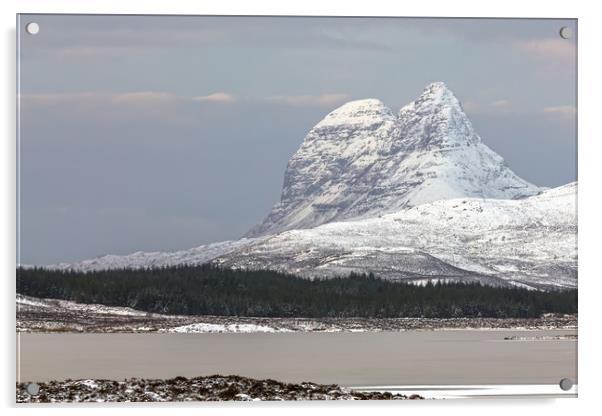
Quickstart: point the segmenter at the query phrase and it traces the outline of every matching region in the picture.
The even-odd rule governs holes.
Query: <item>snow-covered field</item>
[[[247,333],[260,332],[264,333],[283,332],[291,332],[291,330],[284,328],[279,328],[277,329],[269,326],[253,324],[225,324],[203,323],[196,323],[192,324],[166,329],[165,332],[184,333]]]
[[[577,325],[577,317],[572,315],[545,315],[539,318],[528,319],[500,318],[463,318],[441,319],[415,318],[283,318],[167,315],[147,313],[129,308],[107,306],[52,299],[43,299],[17,295],[17,332],[98,332],[103,333],[126,332],[134,333],[149,332],[184,333],[277,333],[300,332],[367,332],[420,330],[481,329],[575,329]]]
[[[159,316],[158,314],[153,314],[126,307],[109,306],[98,304],[84,304],[71,301],[56,299],[46,299],[38,298],[17,294],[16,297],[17,312],[23,312],[31,310],[39,310],[58,311],[63,310],[73,312],[83,312],[92,313],[100,315],[115,315],[120,316],[145,317],[154,315]]]

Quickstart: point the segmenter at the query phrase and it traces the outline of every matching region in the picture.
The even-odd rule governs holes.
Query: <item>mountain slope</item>
[[[377,99],[367,99],[347,103],[329,114],[325,118],[312,128],[295,154],[289,160],[284,177],[284,183],[280,202],[276,204],[266,219],[247,234],[247,236],[265,235],[292,228],[306,228],[339,219],[343,210],[358,215],[362,212],[354,208],[355,203],[370,191],[370,184],[374,182],[373,176],[378,173],[371,168],[392,151],[399,134],[399,123],[393,112]]]
[[[353,221],[334,222],[310,229],[291,230],[267,237],[211,244],[173,253],[136,253],[124,256],[106,256],[71,264],[63,264],[49,267],[76,270],[96,270],[129,267],[156,267],[180,264],[200,264],[210,261],[225,267],[252,269],[269,269],[283,271],[306,277],[328,277],[345,275],[351,272],[371,272],[383,278],[418,282],[442,280],[446,281],[479,282],[497,286],[516,285],[540,289],[577,287],[577,230],[576,205],[577,183],[567,185],[545,191],[536,196],[514,200],[467,198],[437,201],[383,216]]]
[[[47,266],[47,268],[56,269],[85,271],[128,268],[138,268],[172,266],[186,264],[194,265],[203,264],[217,257],[228,253],[240,247],[263,239],[243,239],[233,241],[225,241],[208,244],[185,250],[170,252],[144,252],[140,251],[126,255],[106,255],[73,263],[63,263]],[[24,265],[23,267],[32,267]]]
[[[213,261],[226,267],[281,270],[309,277],[323,277],[370,271],[385,278],[415,280],[481,281],[488,284],[503,284],[524,285],[535,288],[576,287],[577,261],[576,182],[528,198],[512,200],[466,198],[436,201],[380,217],[355,221],[335,222],[310,229],[287,231],[233,251]]]
[[[381,101],[371,99],[350,102],[335,110],[313,127],[287,165],[281,198],[263,222],[249,231],[246,236],[268,235],[291,229],[309,228],[330,222],[381,215],[441,199],[472,197],[513,199],[538,194],[540,189],[519,177],[506,166],[502,158],[482,143],[456,97],[442,82],[429,84],[417,100],[402,108],[397,118]]]
[[[427,87],[417,100],[403,107],[397,116],[379,100],[371,99],[350,102],[330,113],[311,130],[287,165],[281,199],[264,221],[248,232],[249,238],[210,244],[172,253],[135,253],[124,256],[110,255],[76,263],[48,266],[54,268],[81,270],[150,267],[205,263],[211,261],[224,267],[279,270],[311,278],[347,275],[351,272],[372,273],[387,279],[401,279],[419,282],[438,280],[472,282],[477,281],[492,285],[523,285],[537,289],[577,286],[577,252],[576,183],[544,191],[520,178],[506,166],[502,158],[485,145],[475,132],[459,101],[443,83],[433,83]]]

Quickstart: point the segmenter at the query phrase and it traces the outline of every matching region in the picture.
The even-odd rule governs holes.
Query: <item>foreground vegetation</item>
[[[132,402],[177,401],[240,401],[325,400],[409,400],[423,399],[423,397],[415,394],[409,396],[384,392],[361,392],[344,389],[337,385],[326,385],[309,382],[295,383],[285,383],[270,379],[261,380],[232,375],[227,376],[214,375],[206,377],[196,377],[192,378],[178,377],[166,380],[158,379],[143,379],[133,378],[120,381],[106,380],[78,380],[52,381],[39,383],[39,393],[33,396],[27,392],[27,383],[16,383],[17,403],[96,402]]]
[[[246,271],[223,269],[208,265],[196,266],[182,266],[147,269],[129,269],[86,272],[60,271],[37,268],[17,270],[17,293],[30,296],[70,300],[78,302],[131,307],[143,311],[168,314],[195,315],[286,317],[376,317],[383,318],[406,317],[445,318],[460,317],[527,318],[538,317],[545,313],[573,314],[577,312],[577,290],[542,292],[518,288],[496,288],[478,284],[440,283],[423,286],[382,280],[373,276],[352,274],[347,277],[313,281],[273,271]]]

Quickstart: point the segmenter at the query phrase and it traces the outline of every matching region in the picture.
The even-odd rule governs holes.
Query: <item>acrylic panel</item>
[[[577,23],[576,19],[405,18],[77,15],[17,15],[17,167],[17,402],[332,400],[399,400],[500,397],[577,397],[577,178],[576,83]]]

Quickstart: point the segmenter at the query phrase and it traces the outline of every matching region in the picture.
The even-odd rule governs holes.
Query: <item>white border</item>
[[[555,17],[579,19],[579,270],[580,329],[579,340],[579,398],[550,401],[534,400],[501,401],[497,400],[414,403],[365,403],[339,404],[307,403],[300,405],[288,404],[287,414],[306,414],[309,410],[323,412],[337,410],[352,414],[362,414],[371,409],[386,413],[415,412],[438,414],[443,411],[470,414],[506,415],[525,406],[539,406],[534,411],[549,414],[577,414],[587,411],[600,394],[599,321],[600,283],[602,276],[598,269],[601,205],[599,196],[602,192],[599,167],[602,161],[600,122],[600,79],[602,72],[600,63],[601,15],[597,13],[594,1],[559,1],[531,2],[511,0],[501,1],[441,0],[401,1],[371,0],[367,1],[331,0],[280,1],[274,0],[208,0],[204,1],[182,0],[148,0],[142,1],[104,0],[96,3],[71,0],[6,0],[0,3],[4,46],[2,72],[4,98],[1,102],[2,125],[5,131],[1,154],[2,194],[5,198],[1,207],[4,233],[0,249],[4,271],[2,280],[4,284],[3,355],[5,371],[1,387],[4,408],[14,406],[15,352],[14,311],[15,227],[15,13],[42,13],[219,14],[390,16],[492,17]],[[238,409],[257,414],[282,413],[282,405],[262,404],[249,408],[233,405],[186,408],[177,410],[196,414],[209,412],[223,413]],[[146,414],[164,414],[165,406],[122,409],[111,405],[111,411],[142,411]],[[58,407],[38,409],[48,414],[62,414],[68,410],[80,413],[81,409]],[[88,406],[86,411],[95,414],[106,413],[107,407]],[[36,408],[27,407],[26,413]]]

